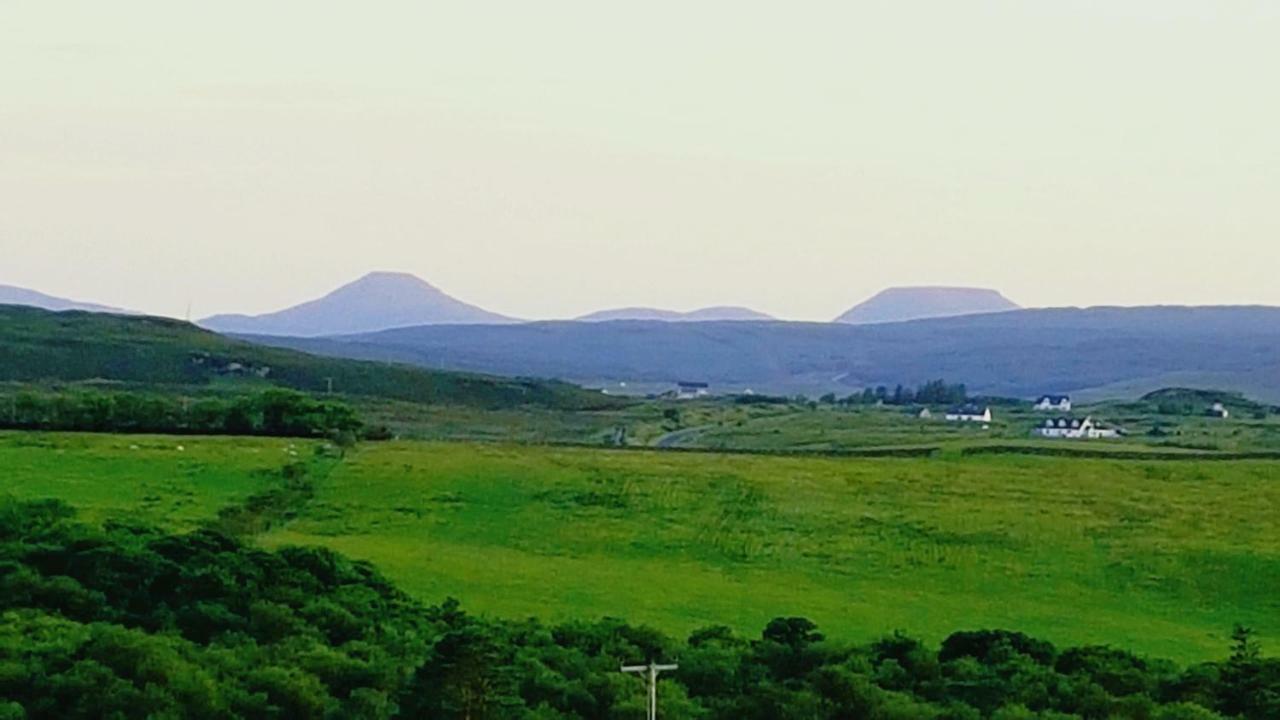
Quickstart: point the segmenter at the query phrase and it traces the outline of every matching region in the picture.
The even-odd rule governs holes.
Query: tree
[[[1280,662],[1262,660],[1260,646],[1252,629],[1236,624],[1232,633],[1232,653],[1222,670],[1219,710],[1228,715],[1240,715],[1250,718],[1265,718],[1269,720],[1280,718]]]

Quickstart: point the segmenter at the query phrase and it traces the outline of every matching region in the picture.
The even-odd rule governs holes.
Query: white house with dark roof
[[[710,392],[708,383],[702,382],[690,382],[682,381],[677,384],[675,396],[680,400],[691,400],[708,396]]]
[[[993,417],[990,407],[974,405],[971,404],[949,409],[945,416],[946,421],[951,422],[972,422],[991,423]]]
[[[1071,397],[1067,395],[1044,395],[1036,401],[1033,407],[1036,411],[1047,412],[1070,412],[1073,406]]]
[[[1047,438],[1082,439],[1103,439],[1116,438],[1120,436],[1120,431],[1113,428],[1102,427],[1090,417],[1080,418],[1057,417],[1045,420],[1033,430],[1034,435]]]

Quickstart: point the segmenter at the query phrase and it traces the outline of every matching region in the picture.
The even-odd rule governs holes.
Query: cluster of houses
[[[1123,433],[1120,429],[1104,426],[1089,416],[1078,418],[1067,416],[1059,416],[1045,420],[1032,430],[1034,435],[1046,438],[1081,439],[1109,439],[1121,437]],[[1044,395],[1032,406],[1037,412],[1070,412],[1073,408],[1071,397],[1064,395]]]
[[[1103,426],[1094,421],[1092,417],[1078,418],[1061,418],[1047,419],[1032,432],[1038,436],[1048,438],[1089,439],[1107,439],[1121,437],[1123,433],[1118,429]]]
[[[1060,439],[1083,439],[1090,440],[1119,438],[1126,434],[1123,429],[1108,426],[1089,416],[1081,418],[1068,415],[1055,415],[1037,423],[1031,433],[1037,437]],[[971,403],[950,408],[943,417],[947,422],[980,424],[988,429],[994,418],[991,406]],[[704,382],[681,381],[671,390],[657,397],[681,400],[693,400],[710,396],[710,386]],[[1034,411],[1044,413],[1071,413],[1073,409],[1072,398],[1068,395],[1042,395],[1031,406]],[[1216,402],[1206,411],[1208,416],[1223,419],[1230,418],[1230,412],[1222,402]],[[927,407],[919,411],[920,419],[933,419],[934,413]],[[745,394],[752,394],[749,389]]]
[[[1032,432],[1037,436],[1047,438],[1078,439],[1105,439],[1121,437],[1124,433],[1120,429],[1105,426],[1090,417],[1078,418],[1064,415],[1048,418],[1036,425]],[[950,409],[945,416],[945,421],[961,423],[980,423],[987,428],[993,420],[993,413],[989,406],[969,404]],[[1062,395],[1044,395],[1032,404],[1033,410],[1040,412],[1055,412],[1070,413],[1073,407],[1070,396]],[[923,410],[920,416],[924,418],[932,417],[928,410]]]

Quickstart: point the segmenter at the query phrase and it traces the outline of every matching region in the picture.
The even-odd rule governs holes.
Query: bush
[[[354,410],[346,404],[330,400],[318,400],[296,391],[272,389],[257,394],[202,398],[193,402],[180,397],[119,392],[110,393],[87,391],[36,393],[24,392],[10,399],[10,413],[0,415],[0,427],[32,430],[137,433],[264,435],[272,436],[317,437],[358,433],[363,425]]]

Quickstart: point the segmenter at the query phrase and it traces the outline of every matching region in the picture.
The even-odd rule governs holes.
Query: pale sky
[[[0,283],[168,315],[269,311],[319,295],[370,270],[410,271],[467,301],[522,318],[566,317],[605,307],[744,304],[785,318],[827,320],[886,285],[939,284],[995,287],[1023,305],[1280,303],[1280,3],[1275,0],[907,0],[757,3],[734,0],[385,2],[0,0]]]

